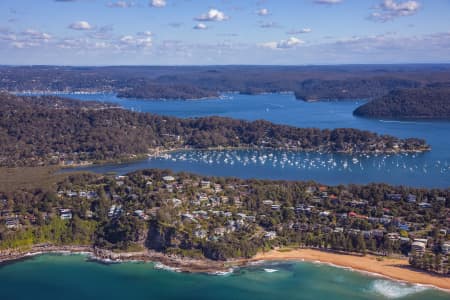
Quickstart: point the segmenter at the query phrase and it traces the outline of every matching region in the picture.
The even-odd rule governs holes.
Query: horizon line
[[[402,62],[400,63],[353,63],[331,64],[176,64],[172,65],[168,64],[153,64],[155,65],[147,64],[121,64],[113,65],[115,64],[89,65],[67,64],[0,64],[0,67],[228,67],[232,66],[251,67],[319,67],[334,66],[332,67],[341,66],[407,66],[446,65],[450,65],[450,62]]]

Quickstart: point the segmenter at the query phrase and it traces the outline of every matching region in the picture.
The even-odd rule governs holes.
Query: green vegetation
[[[19,97],[7,94],[0,94],[0,166],[36,166],[57,164],[70,165],[95,161],[127,159],[140,155],[175,148],[246,147],[255,148],[259,147],[288,149],[302,151],[343,152],[394,152],[423,151],[429,149],[424,140],[418,139],[402,139],[349,128],[326,130],[311,128],[298,128],[261,121],[251,122],[226,118],[214,117],[187,119],[159,116],[146,113],[138,113],[112,107],[106,104],[90,103],[53,97]]]
[[[369,102],[356,109],[354,115],[373,118],[404,119],[406,118],[415,119],[450,119],[450,87],[433,86],[431,87],[413,89],[397,90],[392,92],[387,95]]]
[[[210,91],[192,86],[184,85],[160,85],[147,83],[143,83],[128,89],[119,92],[117,96],[123,98],[153,99],[183,99],[181,100],[199,99],[217,97],[219,96],[217,92]]]
[[[39,220],[40,226],[34,226],[23,229],[25,230],[3,232],[1,235],[0,249],[18,249],[28,248],[35,244],[48,243],[55,245],[88,245],[92,243],[97,224],[93,221],[80,219],[77,215],[70,221],[62,220],[58,218],[53,218],[46,222]]]
[[[198,258],[204,257],[216,260],[251,257],[259,251],[266,251],[275,247],[308,247],[366,254],[386,255],[395,254],[411,255],[411,265],[444,274],[449,271],[442,266],[448,264],[449,249],[447,211],[450,207],[450,192],[446,190],[397,187],[381,184],[338,186],[325,186],[312,182],[298,182],[206,177],[160,170],[143,170],[123,176],[109,176],[89,174],[73,174],[60,179],[49,190],[25,189],[0,193],[0,249],[7,249],[29,247],[35,244],[48,243],[54,245],[88,245],[115,251],[139,251],[143,249],[151,249],[164,253]],[[423,262],[430,256],[437,259],[432,268]]]

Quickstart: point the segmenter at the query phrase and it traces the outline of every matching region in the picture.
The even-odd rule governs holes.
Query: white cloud
[[[41,46],[41,44],[37,42],[31,41],[13,41],[10,45],[15,48],[19,49],[23,49],[28,48]]]
[[[262,16],[266,16],[270,14],[269,10],[267,8],[263,8],[257,11],[257,15]]]
[[[164,7],[165,7],[167,3],[166,4],[166,0],[151,0],[149,4],[150,6],[159,8]]]
[[[312,31],[312,29],[308,28],[301,28],[303,29],[296,30],[292,30],[286,33],[293,35],[302,34],[311,33]]]
[[[340,3],[344,0],[315,0],[315,3],[320,4],[329,4],[327,5],[338,4]]]
[[[113,36],[113,26],[111,25],[107,25],[109,26],[104,26],[100,27],[94,31],[91,31],[88,36],[94,39],[98,39],[105,40],[111,39]]]
[[[132,1],[118,1],[114,2],[110,2],[106,5],[109,7],[114,8],[128,8],[132,7],[136,5],[136,3]]]
[[[121,37],[119,40],[120,45],[124,47],[133,48],[138,48],[147,49],[152,47],[153,45],[153,40],[151,36],[151,33],[147,32],[143,33],[139,33],[135,36],[131,35],[126,35]]]
[[[22,49],[26,47],[26,44],[23,42],[15,42],[11,43],[11,47],[12,45],[13,47],[18,49]]]
[[[295,37],[291,37],[286,40],[282,40],[278,42],[269,42],[261,44],[259,45],[264,48],[275,49],[286,49],[293,48],[299,45],[304,44],[304,41],[299,39]]]
[[[22,35],[27,37],[31,39],[47,41],[49,41],[52,37],[50,34],[38,31],[34,29],[28,29],[23,32],[22,31]]]
[[[106,49],[110,47],[109,43],[105,42],[94,42],[92,45],[94,49]]]
[[[0,33],[0,40],[5,41],[15,41],[17,40],[17,36],[14,34],[10,33],[6,34]]]
[[[262,28],[277,28],[281,27],[278,23],[274,22],[263,22],[258,25]]]
[[[203,22],[210,21],[224,21],[228,19],[229,19],[229,17],[219,10],[215,9],[210,9],[207,13],[203,14],[196,18],[195,19],[195,20],[200,21],[205,21]]]
[[[209,28],[204,24],[202,23],[200,23],[196,24],[193,28],[193,29],[200,30],[205,30]]]
[[[27,29],[21,32],[15,33],[9,30],[4,30],[0,29],[0,41],[6,41],[11,46],[18,49],[22,49],[42,46],[51,42],[53,38],[50,34],[33,29]]]
[[[93,29],[93,26],[86,21],[78,21],[69,25],[69,28],[75,30],[89,30]]]
[[[376,11],[372,13],[368,18],[375,21],[384,22],[389,21],[402,16],[409,16],[413,15],[417,13],[421,6],[419,2],[411,0],[402,2],[394,0],[383,0],[381,4],[375,8]]]
[[[79,38],[75,39],[67,38],[66,39],[62,39],[56,43],[56,47],[60,49],[71,50],[95,50],[114,49],[115,47],[108,41],[94,41],[90,39],[86,38]]]
[[[153,36],[153,33],[151,31],[142,31],[144,32],[140,32],[136,35],[141,36],[149,37]]]

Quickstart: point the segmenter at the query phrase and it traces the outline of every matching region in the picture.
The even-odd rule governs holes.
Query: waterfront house
[[[395,233],[389,233],[387,234],[387,238],[392,241],[396,241],[400,240],[400,236],[399,233],[393,232]]]
[[[222,188],[220,184],[214,184],[214,190],[216,193],[220,193],[222,190]]]
[[[169,176],[164,176],[162,179],[167,182],[172,182],[176,179],[172,176],[168,175]]]
[[[330,212],[328,211],[321,211],[320,213],[319,211],[319,216],[321,216],[326,217],[330,215]]]
[[[8,218],[5,220],[5,224],[8,229],[14,229],[19,227],[20,226],[19,219],[18,217],[10,217],[12,218]]]
[[[446,202],[446,198],[441,196],[437,196],[439,197],[436,197],[436,201],[445,202]]]
[[[264,238],[269,239],[267,240],[271,240],[275,238],[276,238],[277,235],[275,231],[268,231],[270,232],[265,232],[264,234]]]
[[[271,200],[264,200],[261,202],[265,205],[272,205],[273,203],[273,201]]]
[[[410,239],[407,237],[400,237],[400,243],[402,244],[406,244],[410,242]]]
[[[211,186],[211,182],[209,181],[202,180],[200,184],[201,186],[201,188],[205,189],[209,189]]]
[[[222,236],[227,232],[226,228],[222,227],[217,227],[219,228],[215,228],[214,231],[214,235],[218,236]]]
[[[273,204],[272,206],[271,204],[271,209],[274,210],[280,210],[280,208],[281,206],[277,204]]]
[[[396,227],[398,227],[398,229],[408,231],[410,230],[410,227],[406,224],[400,224]]]
[[[392,194],[387,194],[386,196],[387,200],[396,201],[400,201],[402,199],[402,195],[401,194],[391,193]]]
[[[429,203],[425,202],[421,202],[420,204],[419,202],[419,208],[424,209],[432,208],[432,205]]]
[[[120,205],[112,205],[109,210],[108,213],[108,217],[112,218],[116,218],[120,216],[122,212],[122,206]]]
[[[182,200],[176,198],[172,198],[174,199],[171,199],[172,204],[176,207],[181,205],[182,204]]]
[[[450,254],[450,241],[443,243],[442,246],[442,253],[445,254]]]
[[[185,214],[181,214],[181,217],[183,221],[186,220],[190,221],[197,222],[197,221],[193,215],[189,213],[183,213]]]
[[[413,195],[414,194],[409,194],[407,197],[407,202],[411,203],[415,203],[417,199],[417,196]]]
[[[354,212],[349,212],[348,215],[349,218],[365,219],[367,220],[369,219],[368,216],[360,215]]]
[[[207,236],[207,231],[203,229],[198,229],[194,231],[194,236],[197,238],[201,239],[205,239]]]
[[[384,235],[384,231],[379,229],[375,229],[371,230],[371,232],[372,236],[378,238],[382,238]]]
[[[135,210],[133,214],[136,216],[139,216],[140,217],[144,215],[144,211],[142,210]]]
[[[336,227],[333,231],[333,232],[338,233],[343,233],[344,229],[341,227]]]
[[[68,220],[72,219],[72,213],[70,209],[67,209],[63,208],[59,210],[60,214],[60,219],[64,220]]]
[[[425,242],[415,240],[411,245],[411,249],[417,253],[424,253],[426,248],[426,243],[423,243]]]

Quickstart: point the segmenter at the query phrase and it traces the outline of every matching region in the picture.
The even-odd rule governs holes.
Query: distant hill
[[[437,84],[435,85],[421,88],[398,90],[393,91],[386,95],[376,99],[359,107],[354,111],[354,115],[373,118],[379,118],[402,119],[406,118],[427,119],[450,119],[450,86],[447,84]]]
[[[31,91],[38,92],[102,92],[117,93],[120,97],[150,99],[194,99],[216,97],[218,93],[231,91],[246,94],[293,92],[297,99],[309,101],[335,99],[370,99],[384,96],[392,90],[423,87],[430,84],[450,82],[450,63],[440,65],[354,65],[332,66],[167,66],[146,66],[88,67],[50,66],[0,66],[0,90],[15,92]]]

